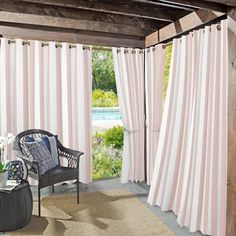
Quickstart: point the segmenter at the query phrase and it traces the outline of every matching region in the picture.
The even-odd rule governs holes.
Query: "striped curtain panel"
[[[1,38],[0,57],[0,134],[4,135],[7,131],[15,135],[20,132],[27,129],[34,128],[44,129],[54,134],[58,134],[59,138],[64,145],[70,148],[80,150],[86,154],[81,158],[80,173],[80,178],[82,182],[87,183],[92,179],[91,174],[92,170],[91,163],[91,107],[92,75],[92,63],[91,52],[90,48],[84,49],[83,46],[78,44],[70,48],[68,43],[63,43],[59,48],[55,42],[50,42],[46,44],[39,41],[30,41],[30,44],[23,44],[22,39],[16,39],[14,43],[5,38]]]
[[[170,78],[162,121],[153,176],[148,201],[150,204],[160,206],[162,210],[166,211],[171,210],[177,215],[177,220],[180,226],[188,226],[191,232],[200,230],[204,234],[208,235],[221,236],[225,236],[226,218],[227,167],[227,91],[228,87],[227,80],[228,76],[227,47],[227,21],[222,21],[221,25],[215,25],[209,26],[174,40]]]
[[[121,182],[125,183],[129,181],[144,181],[145,178],[144,173],[144,50],[136,49],[113,48],[113,53],[115,73],[118,96],[122,120],[124,127],[124,150],[122,166],[122,171]]]
[[[165,71],[165,61],[166,51],[162,44],[157,45],[157,46],[149,48],[145,50],[146,54],[145,55],[145,86],[146,94],[145,92],[146,98],[146,166],[147,180],[147,184],[150,185],[152,179],[154,167],[159,136],[162,117],[163,99],[163,87]]]

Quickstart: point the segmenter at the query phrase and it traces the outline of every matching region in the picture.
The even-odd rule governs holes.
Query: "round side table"
[[[30,222],[32,215],[33,202],[32,201],[32,193],[30,189],[29,183],[26,181],[21,181],[23,182],[11,191],[10,192],[0,191],[0,232],[10,231],[15,230],[21,228],[25,226]]]

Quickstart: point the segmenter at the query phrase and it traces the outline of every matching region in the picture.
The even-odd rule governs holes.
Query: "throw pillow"
[[[50,153],[52,158],[54,159],[55,163],[59,164],[59,157],[57,147],[57,139],[56,141],[57,136],[53,136],[49,137],[50,136],[44,136],[46,137],[35,138],[35,141],[39,141],[42,140],[44,142]]]
[[[49,140],[49,137],[46,136],[39,139],[43,139],[42,140],[45,144],[51,154],[51,148]]]
[[[57,145],[57,136],[51,136],[53,137],[48,137],[49,143],[50,143],[51,155],[54,160],[57,164],[58,166],[59,164],[59,157]]]
[[[41,140],[36,140],[33,142],[25,142],[25,144],[28,150],[32,156],[33,160],[37,161],[39,164],[40,174],[42,175],[46,173],[47,171],[56,167],[58,163],[54,161],[56,160],[53,158],[52,157],[45,143]]]
[[[34,142],[34,137],[30,136],[26,136],[25,138],[25,142]]]

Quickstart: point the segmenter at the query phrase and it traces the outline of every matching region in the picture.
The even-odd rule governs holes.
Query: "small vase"
[[[8,175],[7,171],[3,173],[0,173],[0,187],[2,187],[6,185]]]

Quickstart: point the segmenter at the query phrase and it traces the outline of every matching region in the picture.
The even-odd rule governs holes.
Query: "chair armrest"
[[[84,153],[79,151],[67,148],[62,145],[59,140],[57,140],[58,144],[59,151],[59,155],[67,159],[68,161],[68,167],[74,167],[78,168],[79,166],[79,164],[80,156],[84,154]]]
[[[61,148],[62,151],[68,154],[74,156],[72,157],[81,158],[79,157],[85,153],[76,150],[70,149],[65,147],[64,146],[62,150]]]

